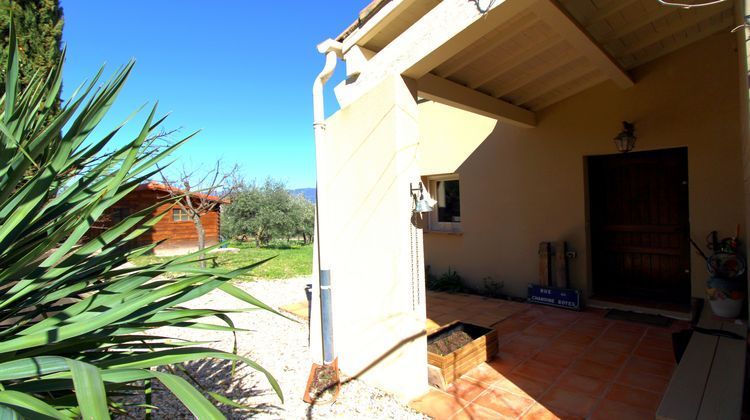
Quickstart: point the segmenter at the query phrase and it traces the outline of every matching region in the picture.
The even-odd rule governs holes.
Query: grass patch
[[[310,275],[312,271],[313,246],[290,243],[271,245],[267,247],[255,248],[254,243],[232,242],[228,247],[239,248],[239,252],[230,253],[230,252],[206,254],[211,257],[215,257],[216,266],[227,271],[243,267],[270,257],[277,257],[257,267],[248,274],[236,278],[243,280],[270,279],[282,279]],[[172,257],[160,257],[149,255],[131,259],[130,262],[138,266],[152,263],[165,262]]]

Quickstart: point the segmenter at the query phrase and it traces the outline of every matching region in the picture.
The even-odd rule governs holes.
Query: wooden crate
[[[456,327],[464,329],[474,340],[470,343],[451,353],[444,355],[428,352],[428,371],[429,383],[441,389],[445,389],[459,377],[473,368],[490,359],[497,353],[498,341],[496,330],[462,322],[455,321],[440,328],[428,336],[428,343],[432,337],[436,337]]]

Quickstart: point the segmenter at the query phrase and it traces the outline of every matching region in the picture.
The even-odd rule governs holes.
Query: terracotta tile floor
[[[635,419],[653,418],[675,366],[672,354],[670,333],[688,327],[687,323],[675,320],[669,328],[650,327],[645,325],[605,319],[605,311],[592,309],[581,312],[472,296],[427,292],[428,317],[438,325],[460,320],[494,328],[498,331],[499,349],[498,356],[467,373],[444,392],[436,389],[411,403],[412,407],[436,419],[458,419],[509,418],[536,419],[559,418]]]

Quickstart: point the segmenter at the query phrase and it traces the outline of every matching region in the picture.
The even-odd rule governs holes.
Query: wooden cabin
[[[139,236],[132,244],[135,247],[151,244],[162,240],[166,240],[153,251],[157,255],[173,255],[187,253],[198,249],[198,238],[195,226],[188,213],[178,205],[167,203],[156,207],[153,211],[154,216],[170,208],[169,212],[149,231]],[[95,229],[100,230],[106,229],[114,225],[130,215],[167,199],[170,195],[170,187],[153,181],[141,185],[112,207],[102,219],[96,225]],[[217,197],[195,194],[196,199],[209,199],[219,201],[218,205],[211,211],[201,218],[205,232],[206,246],[214,245],[219,242],[220,222],[220,206],[227,202]]]

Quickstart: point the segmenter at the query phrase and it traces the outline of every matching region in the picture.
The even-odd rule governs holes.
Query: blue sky
[[[240,0],[209,2],[194,0],[138,0],[118,1],[60,0],[65,20],[63,39],[68,48],[64,77],[64,99],[83,81],[91,78],[104,62],[107,76],[131,58],[136,58],[135,70],[102,127],[111,128],[143,104],[152,105],[158,100],[160,113],[171,113],[164,126],[167,130],[180,129],[175,139],[200,129],[200,133],[177,153],[178,164],[193,168],[209,166],[220,157],[226,165],[239,164],[246,180],[261,180],[269,176],[285,181],[290,188],[312,187],[315,183],[314,150],[311,89],[313,80],[324,64],[324,57],[315,50],[317,43],[336,36],[353,21],[370,0],[327,0],[279,2],[274,1]],[[331,87],[343,78],[343,63],[339,63],[337,73],[327,87],[327,115],[336,109]],[[134,135],[146,113],[145,109],[117,141],[124,142]]]

